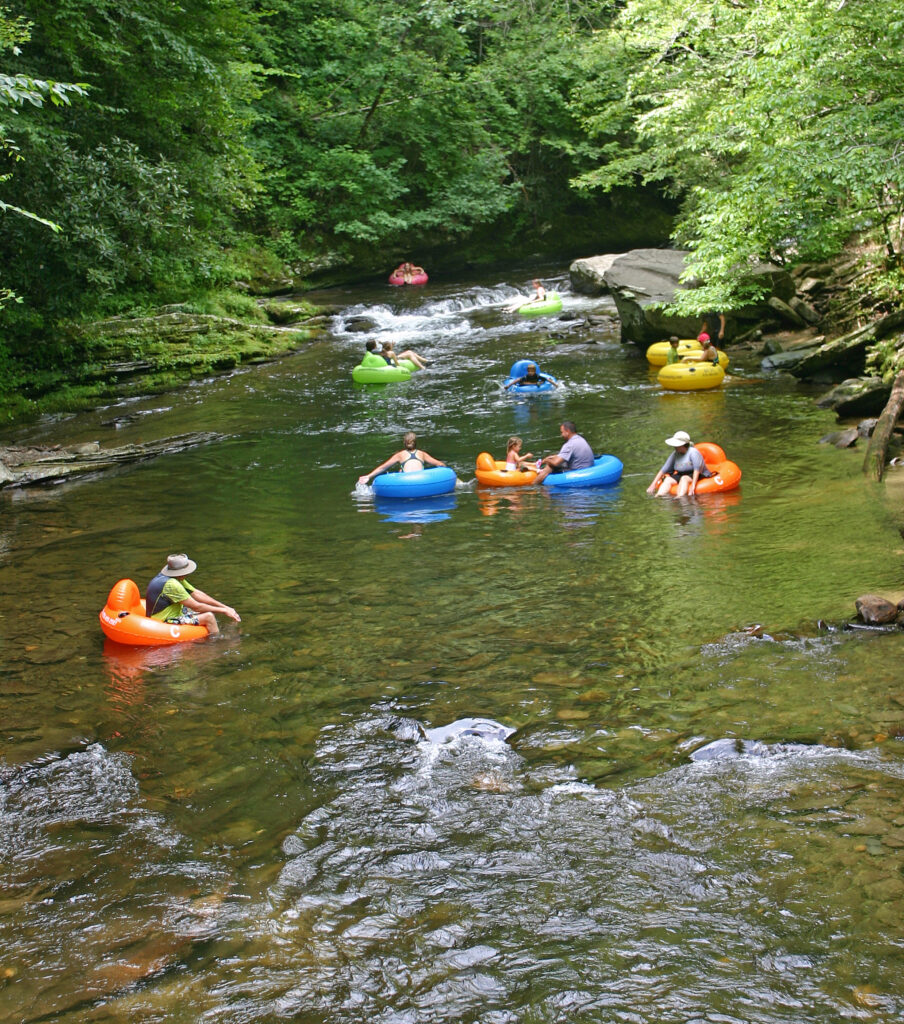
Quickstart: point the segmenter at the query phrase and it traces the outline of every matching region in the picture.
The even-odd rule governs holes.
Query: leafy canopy
[[[744,271],[758,262],[821,259],[836,254],[853,231],[880,231],[892,259],[898,257],[904,200],[904,94],[904,0],[886,0],[880,7],[868,0],[629,0],[615,29],[596,43],[598,51],[611,51],[617,37],[631,69],[623,99],[596,109],[585,94],[574,100],[590,136],[598,140],[601,165],[575,179],[578,187],[608,189],[628,183],[655,183],[683,198],[674,240],[692,250],[687,275],[705,280],[706,286],[678,294],[677,307],[688,312],[736,306],[758,296],[760,287]]]

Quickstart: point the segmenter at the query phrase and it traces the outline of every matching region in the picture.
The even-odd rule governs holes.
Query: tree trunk
[[[904,370],[896,376],[891,394],[869,441],[862,471],[877,481],[881,481],[885,468],[887,447],[894,428],[904,406]]]

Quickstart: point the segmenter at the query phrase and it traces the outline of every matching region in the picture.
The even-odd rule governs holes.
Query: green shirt
[[[152,618],[166,622],[170,622],[180,617],[183,613],[183,603],[195,589],[189,582],[172,578],[167,580],[160,594],[172,601],[168,606],[152,615]]]
[[[677,348],[673,347],[670,345],[667,351],[667,358],[666,363],[669,365],[679,362],[681,358],[680,354]]]

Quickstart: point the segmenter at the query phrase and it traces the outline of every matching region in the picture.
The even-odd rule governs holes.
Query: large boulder
[[[893,386],[877,377],[853,378],[843,381],[817,400],[816,404],[822,408],[833,409],[840,418],[870,415],[881,412],[887,403]],[[795,373],[795,367],[790,372]]]
[[[857,613],[862,621],[871,625],[878,625],[887,624],[895,621],[899,613],[899,609],[896,604],[878,595],[868,594],[857,598],[855,602]]]
[[[904,310],[899,310],[894,313],[859,327],[849,333],[826,342],[800,362],[791,372],[798,377],[836,382],[864,372],[869,349],[878,341],[904,325]]]
[[[679,289],[693,286],[693,282],[680,283],[690,252],[673,249],[636,249],[625,253],[604,255],[575,261],[570,268],[573,288],[586,294],[611,294],[615,302],[621,323],[621,338],[623,342],[631,341],[645,349],[649,344],[670,336],[693,337],[698,333],[701,320],[699,316],[680,317],[663,313],[659,306],[671,303]],[[775,316],[774,312],[765,303],[726,314],[726,339],[736,334],[742,321],[757,322],[765,316]],[[794,286],[788,274],[774,265],[765,265],[754,272],[771,276],[770,292],[786,300],[794,294]]]
[[[613,262],[627,254],[622,253],[590,257],[576,260],[569,267],[572,291],[591,296],[600,296],[610,293],[610,288],[605,279],[605,274],[611,267]]]

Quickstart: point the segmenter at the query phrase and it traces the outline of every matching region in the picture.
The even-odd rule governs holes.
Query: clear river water
[[[364,286],[312,296],[342,308],[328,335],[286,360],[199,382],[180,391],[6,431],[3,441],[127,443],[196,430],[218,431],[219,442],[53,489],[0,494],[0,1022],[294,1021],[329,1024],[609,1024],[899,1021],[904,1015],[904,633],[844,629],[862,592],[902,596],[903,478],[893,469],[882,486],[863,481],[860,452],[816,444],[835,424],[804,386],[741,355],[714,392],[663,393],[641,354],[609,329],[513,316],[502,309],[529,281],[528,271],[406,290]],[[105,642],[96,617],[113,582],[129,575],[143,588],[172,550],[198,561],[197,583],[243,615],[205,643],[147,651]],[[485,449],[501,458],[510,433],[536,454],[557,451],[562,418],[626,466],[618,486],[574,492],[476,489],[473,461]],[[405,429],[457,471],[461,487],[446,500],[401,509],[356,492],[356,478],[399,449]],[[676,429],[719,443],[744,472],[739,491],[692,500],[654,499],[645,493]],[[349,376],[369,336],[419,350],[431,364],[403,385],[356,387]],[[556,394],[525,399],[499,390],[509,365],[531,356],[564,384]],[[613,313],[606,300],[571,295],[559,271],[547,274],[574,315]],[[493,719],[512,735],[425,734],[468,718]]]

